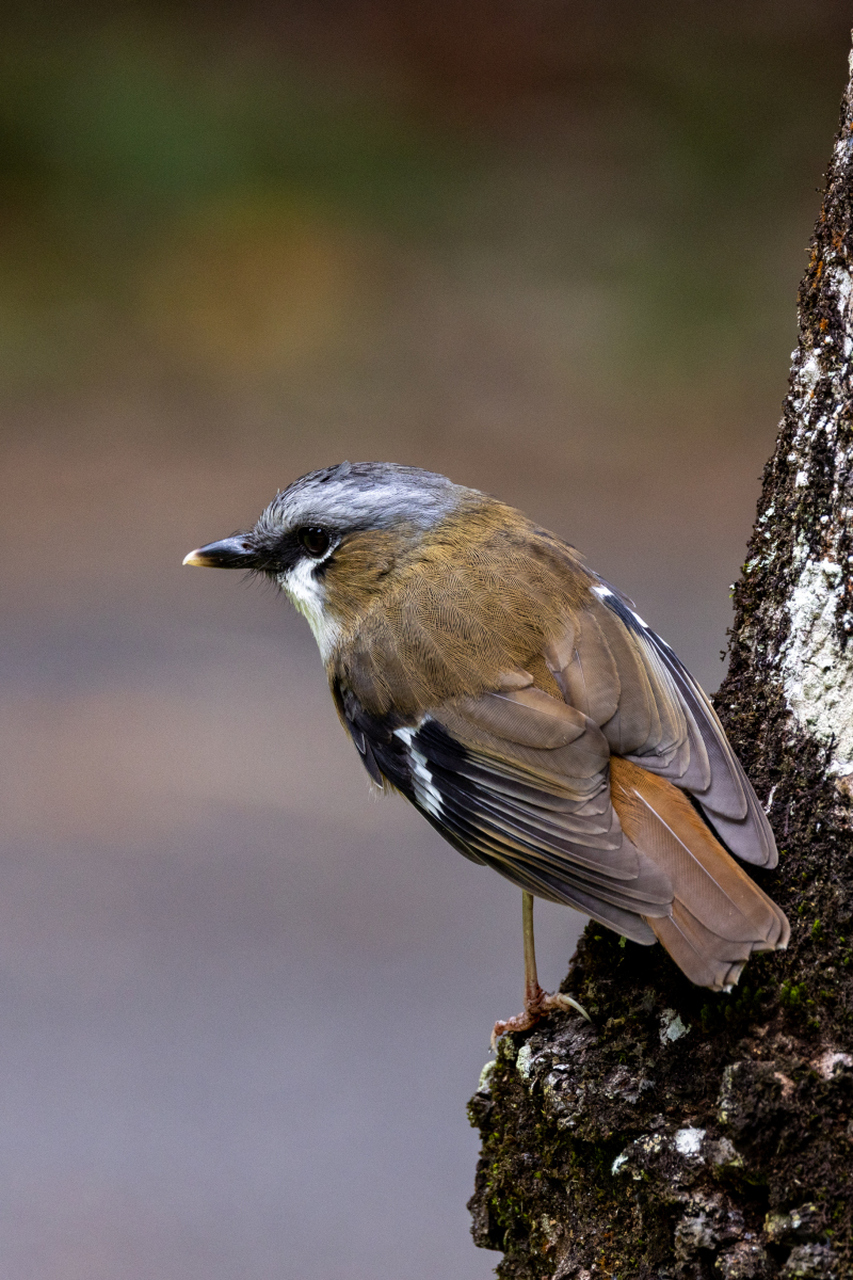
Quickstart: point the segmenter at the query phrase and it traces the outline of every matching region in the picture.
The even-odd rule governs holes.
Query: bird
[[[544,992],[538,982],[533,925],[534,896],[574,908],[641,946],[659,942],[691,983],[718,991],[732,989],[752,952],[785,949],[791,932],[785,915],[740,864],[773,868],[779,856],[770,824],[707,696],[671,649],[639,615],[632,601],[594,572],[575,548],[499,499],[420,468],[381,462],[343,463],[305,474],[276,495],[252,528],[191,551],[185,565],[247,570],[272,580],[306,618],[319,646],[335,707],[370,777],[380,788],[401,793],[452,846],[474,862],[491,867],[522,890],[525,979],[523,1012],[495,1024],[494,1036],[527,1029],[549,1012],[583,1008],[569,995]]]

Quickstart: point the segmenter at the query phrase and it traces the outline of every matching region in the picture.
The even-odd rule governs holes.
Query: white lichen
[[[678,1153],[685,1157],[702,1159],[701,1150],[706,1131],[705,1129],[693,1127],[687,1127],[678,1130],[674,1136],[674,1146]]]
[[[790,632],[782,657],[782,677],[786,699],[795,718],[811,735],[833,743],[833,768],[838,775],[853,771],[853,674],[849,655],[842,652],[836,637],[835,619],[844,585],[844,576],[840,565],[826,558],[818,560],[810,559],[802,542],[794,559],[801,564],[799,578],[789,600]]]
[[[849,320],[849,314],[850,298],[853,291],[853,280],[846,267],[836,266],[827,273],[826,286],[830,291],[835,293],[836,301],[843,322],[847,327]]]
[[[518,1072],[525,1080],[529,1078],[531,1071],[532,1050],[529,1043],[525,1043],[518,1052],[515,1065]]]
[[[815,355],[812,351],[804,361],[797,375],[797,389],[800,395],[804,397],[811,395],[821,375],[821,370]]]
[[[481,1071],[479,1078],[476,1092],[485,1094],[490,1092],[490,1087],[491,1077],[494,1071],[496,1064],[495,1060],[491,1060],[486,1062]]]
[[[788,602],[789,636],[780,657],[784,695],[797,723],[814,737],[832,744],[832,768],[838,776],[853,772],[853,646],[843,649],[837,634],[849,566],[845,549],[840,546],[840,529],[833,528],[833,513],[839,512],[839,525],[846,517],[849,501],[847,481],[851,468],[848,445],[839,436],[839,417],[848,404],[846,388],[850,371],[847,359],[853,327],[853,277],[846,264],[833,263],[825,272],[820,288],[825,305],[836,307],[840,322],[838,336],[825,335],[816,348],[802,349],[794,354],[792,388],[789,405],[797,420],[788,461],[796,467],[794,489],[807,492],[812,472],[812,451],[818,439],[834,453],[835,483],[824,510],[816,513],[824,542],[819,552],[812,551],[802,532],[792,551],[796,580]],[[845,337],[842,360],[838,360],[837,336]],[[848,616],[841,616],[842,630],[848,632]],[[849,618],[849,632],[853,634],[853,613]],[[815,395],[820,384],[823,394]]]
[[[661,1044],[676,1041],[690,1031],[689,1025],[684,1023],[679,1015],[675,1010],[668,1008],[661,1013],[661,1025],[659,1036]]]
[[[827,1049],[815,1059],[813,1060],[812,1065],[817,1073],[825,1080],[830,1080],[839,1066],[849,1070],[853,1065],[853,1058],[847,1053]]]

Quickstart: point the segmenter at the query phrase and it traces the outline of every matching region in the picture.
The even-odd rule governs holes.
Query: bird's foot
[[[566,1011],[572,1009],[579,1013],[586,1021],[591,1022],[589,1016],[583,1007],[570,996],[562,993],[547,993],[537,986],[534,991],[529,993],[525,1000],[525,1007],[522,1013],[506,1020],[500,1020],[495,1023],[491,1038],[491,1045],[494,1050],[500,1037],[507,1034],[529,1030],[543,1017],[554,1011]]]

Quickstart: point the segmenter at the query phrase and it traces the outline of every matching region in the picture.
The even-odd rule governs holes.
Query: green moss
[[[807,988],[805,982],[797,983],[790,980],[785,980],[781,986],[779,996],[780,1002],[784,1007],[794,1009],[807,1002]]]

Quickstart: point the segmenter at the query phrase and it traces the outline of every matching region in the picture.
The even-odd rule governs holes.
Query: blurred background
[[[251,523],[277,489],[307,470],[344,459],[386,459],[429,467],[514,502],[585,550],[592,564],[623,588],[710,690],[720,681],[730,606],[795,342],[795,299],[845,79],[851,16],[836,0],[735,3],[519,0],[45,4],[7,9],[0,58],[0,394],[3,440],[0,1038],[0,1267],[7,1280],[390,1280],[485,1280],[498,1258],[473,1249],[465,1210],[478,1148],[463,1111],[487,1056],[491,1022],[521,1007],[520,895],[453,852],[399,800],[371,801],[361,764],[338,727],[308,628],[281,600],[236,576],[180,569],[185,551]],[[539,906],[542,977],[559,982],[583,921],[569,912]]]

